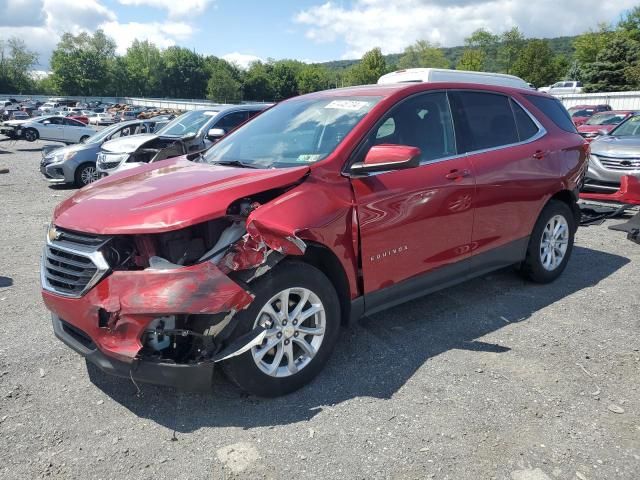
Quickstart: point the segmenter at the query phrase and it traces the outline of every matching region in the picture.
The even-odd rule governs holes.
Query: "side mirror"
[[[421,151],[419,148],[405,145],[396,145],[385,144],[381,145],[376,145],[371,148],[367,154],[363,162],[357,163],[352,165],[350,171],[355,174],[397,170],[417,167],[420,161]]]
[[[218,140],[223,137],[226,133],[225,129],[219,128],[213,128],[208,131],[207,136],[208,139],[213,141]]]

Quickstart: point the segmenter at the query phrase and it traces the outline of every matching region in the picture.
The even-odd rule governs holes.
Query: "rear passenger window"
[[[528,100],[532,103],[560,128],[568,132],[577,133],[577,131],[566,109],[558,99],[535,95],[525,95]]]
[[[510,104],[510,99],[504,95],[491,93],[460,91],[451,91],[449,95],[451,106],[456,127],[456,136],[459,154],[503,146],[520,142],[518,132]]]
[[[512,100],[511,99],[511,104],[513,111],[520,141],[524,141],[528,140],[538,133],[539,130],[537,126],[530,117],[519,104]]]
[[[437,92],[417,95],[406,100],[395,107],[383,118],[382,122],[374,132],[369,145],[392,144],[413,146],[421,149],[421,162],[428,162],[456,154],[453,124],[445,92]]]

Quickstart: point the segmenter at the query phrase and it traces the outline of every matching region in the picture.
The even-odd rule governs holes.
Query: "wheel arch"
[[[331,249],[319,243],[306,241],[307,247],[301,260],[306,262],[312,265],[324,273],[332,283],[340,301],[341,320],[341,324],[346,325],[349,321],[351,313],[351,292],[347,275],[339,259]]]
[[[547,204],[553,200],[560,201],[566,204],[570,208],[574,215],[576,230],[580,222],[581,216],[580,209],[577,204],[578,196],[577,192],[572,191],[567,189],[564,189],[557,192],[552,196],[550,198]]]

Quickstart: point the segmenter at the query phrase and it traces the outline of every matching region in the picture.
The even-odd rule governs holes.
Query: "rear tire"
[[[338,296],[330,280],[317,268],[299,261],[285,261],[251,285],[251,291],[256,295],[253,303],[245,310],[237,314],[234,320],[238,323],[234,337],[248,333],[262,320],[268,320],[273,323],[263,344],[224,362],[223,366],[228,377],[245,391],[263,397],[274,397],[290,393],[309,383],[320,371],[327,361],[336,343],[340,329],[340,310]],[[287,298],[286,316],[283,312],[280,298]]]
[[[33,142],[37,140],[39,137],[38,131],[32,128],[29,128],[25,130],[23,135],[24,135],[25,140],[29,142]]]
[[[97,172],[96,168],[96,164],[92,163],[86,163],[81,165],[76,169],[75,176],[75,185],[80,188],[85,186],[98,180]]]
[[[556,200],[550,200],[541,213],[537,221],[530,238],[525,260],[522,265],[521,272],[526,278],[537,283],[550,283],[559,277],[566,267],[572,253],[576,228],[576,221],[573,211],[566,203]]]

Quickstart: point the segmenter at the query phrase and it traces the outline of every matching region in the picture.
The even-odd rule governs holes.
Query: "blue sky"
[[[40,56],[40,69],[47,70],[50,55],[63,32],[92,32],[100,28],[116,40],[119,53],[123,53],[135,38],[152,41],[162,48],[179,45],[194,49],[199,53],[216,55],[246,66],[250,60],[292,58],[304,61],[324,61],[358,57],[373,47],[381,47],[384,53],[397,53],[417,40],[427,40],[443,46],[461,45],[465,37],[480,27],[499,34],[516,25],[529,37],[551,37],[579,34],[600,24],[616,22],[625,11],[638,4],[638,0],[535,0],[365,0],[10,0],[0,0],[0,38],[19,37]]]

